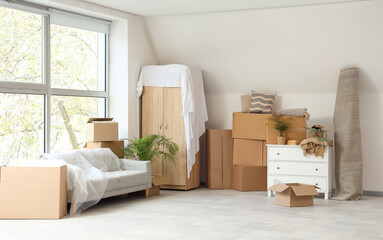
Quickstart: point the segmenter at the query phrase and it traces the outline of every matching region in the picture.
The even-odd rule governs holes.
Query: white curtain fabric
[[[199,149],[199,138],[205,131],[205,123],[208,119],[207,110],[204,92],[202,74],[200,69],[177,64],[168,65],[146,66],[142,68],[141,74],[137,86],[136,90],[139,98],[142,94],[143,86],[170,87],[181,87],[182,95],[182,103],[183,109],[182,114],[184,118],[187,152],[187,174],[190,179],[190,173],[195,162],[195,156]]]

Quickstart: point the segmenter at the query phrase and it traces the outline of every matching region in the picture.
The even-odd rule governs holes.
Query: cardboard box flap
[[[288,189],[289,187],[288,185],[276,184],[275,184],[268,189],[269,190],[270,190],[278,192],[282,192]]]
[[[291,186],[291,187],[293,191],[296,196],[308,196],[319,195],[314,186],[310,185],[300,185],[298,186]]]
[[[89,123],[90,123],[98,121],[111,121],[114,119],[112,118],[88,118],[90,119],[86,122]]]

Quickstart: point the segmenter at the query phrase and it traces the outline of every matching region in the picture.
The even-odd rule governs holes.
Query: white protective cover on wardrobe
[[[182,105],[183,107],[182,114],[184,118],[187,153],[187,168],[188,178],[190,178],[190,173],[195,162],[195,156],[199,149],[199,138],[205,131],[205,123],[208,119],[205,97],[204,92],[202,74],[199,68],[176,64],[172,64],[170,65],[166,65],[146,66],[142,68],[136,91],[137,91],[138,97],[142,96],[143,86],[172,87],[181,87],[182,91]]]

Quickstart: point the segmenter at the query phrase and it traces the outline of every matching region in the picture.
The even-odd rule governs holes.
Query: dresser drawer
[[[315,176],[327,176],[327,164],[315,163],[300,163],[292,162],[274,161],[270,161],[268,166],[269,174],[275,174],[294,175]]]
[[[326,162],[328,151],[327,149],[323,158],[320,157],[310,156],[305,157],[303,154],[303,150],[299,147],[285,148],[287,147],[269,147],[268,150],[268,158],[272,160],[293,161],[291,160],[300,161],[309,161]]]
[[[327,193],[328,191],[327,186],[327,182],[325,177],[317,177],[297,176],[285,176],[287,175],[282,176],[270,175],[268,177],[268,188],[275,184],[274,183],[276,179],[284,183],[300,183],[313,185],[320,188],[316,190],[320,193]]]

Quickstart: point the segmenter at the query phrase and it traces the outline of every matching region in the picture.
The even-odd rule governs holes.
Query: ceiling
[[[274,8],[287,7],[309,5],[337,3],[363,1],[361,0],[107,0],[109,1],[101,0],[82,0],[87,2],[97,4],[103,6],[120,10],[139,15],[147,16],[170,15],[205,13],[232,11],[256,9]]]

